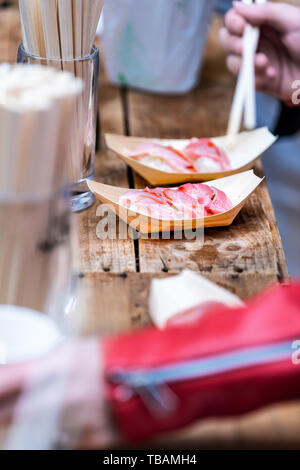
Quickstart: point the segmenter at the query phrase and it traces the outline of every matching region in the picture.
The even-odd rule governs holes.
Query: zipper
[[[144,403],[155,416],[168,416],[174,412],[178,405],[178,398],[168,385],[173,383],[207,377],[244,368],[256,366],[264,364],[272,363],[290,358],[292,353],[292,344],[293,340],[261,346],[251,347],[228,353],[219,354],[204,358],[190,360],[166,366],[154,367],[150,369],[138,369],[126,371],[122,369],[113,369],[107,376],[109,381],[124,387],[141,397]]]

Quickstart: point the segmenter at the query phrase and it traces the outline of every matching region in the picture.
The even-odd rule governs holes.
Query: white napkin
[[[220,302],[227,306],[232,307],[244,306],[244,302],[240,298],[191,270],[184,270],[178,275],[161,279],[154,279],[151,285],[149,303],[150,315],[154,323],[158,328],[163,329],[170,318],[179,313],[185,311],[205,302]]]

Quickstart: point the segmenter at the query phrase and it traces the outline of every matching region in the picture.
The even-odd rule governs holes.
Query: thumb
[[[251,5],[245,4],[240,1],[235,1],[233,4],[235,11],[239,14],[248,22],[255,26],[264,26],[266,25],[271,27],[282,33],[289,32],[299,26],[300,8],[295,6],[279,3],[268,2],[263,4],[253,4]]]

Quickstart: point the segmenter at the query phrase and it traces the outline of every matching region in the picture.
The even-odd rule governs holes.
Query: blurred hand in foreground
[[[260,5],[246,5],[240,2],[234,2],[234,7],[225,15],[225,25],[220,31],[219,37],[222,47],[228,52],[227,63],[228,68],[233,74],[237,75],[241,69],[243,45],[242,37],[247,23],[260,27],[261,33],[258,49],[255,58],[256,86],[257,90],[270,94],[284,101],[292,100],[292,97],[300,94],[292,88],[300,89],[300,8],[282,3],[274,3],[270,2]]]
[[[6,429],[10,431],[21,425],[27,430],[29,443],[34,440],[34,433],[40,433],[44,434],[43,446],[82,448],[104,448],[111,447],[116,440],[108,406],[105,397],[105,389],[102,369],[99,339],[92,339],[66,343],[48,356],[30,364],[0,366],[0,432]],[[19,443],[11,442],[12,446]]]

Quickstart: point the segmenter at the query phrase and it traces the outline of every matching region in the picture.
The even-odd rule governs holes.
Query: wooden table
[[[180,272],[184,268],[195,270],[243,298],[249,297],[259,292],[270,284],[279,282],[288,277],[288,273],[283,250],[267,186],[264,182],[252,196],[231,227],[205,230],[205,246],[183,240],[99,240],[96,233],[96,228],[100,218],[97,212],[100,203],[76,216],[79,224],[80,238],[79,253],[81,270],[77,311],[83,319],[84,333],[114,333],[141,327],[150,323],[148,312],[148,292],[152,278]],[[108,132],[146,137],[177,138],[222,135],[225,131],[234,88],[234,81],[226,71],[224,56],[215,39],[220,20],[215,18],[207,50],[207,56],[200,86],[185,96],[159,96],[113,87],[102,74],[100,86],[100,107],[101,147],[96,159],[96,179],[108,184],[134,188],[145,186],[146,182],[128,169],[121,160],[106,150],[103,141],[103,133]],[[178,433],[170,434],[150,444],[154,447],[175,448],[241,448],[300,447],[300,403],[291,403],[265,409],[238,419],[207,420]],[[20,41],[20,27],[17,9],[7,8],[0,11],[0,61],[15,61],[17,45]],[[261,176],[262,168],[258,165],[255,171]]]

